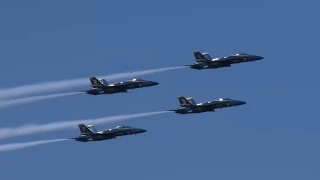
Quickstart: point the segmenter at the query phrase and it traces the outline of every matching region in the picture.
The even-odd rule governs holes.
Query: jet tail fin
[[[107,84],[108,86],[108,82],[103,78],[100,78],[99,80],[102,84],[106,86]]]
[[[89,135],[94,134],[89,128],[82,123],[78,124],[78,126],[82,135]]]
[[[96,133],[97,131],[93,125],[87,125],[87,128],[92,132]]]
[[[104,86],[96,77],[92,76],[89,77],[89,78],[91,82],[93,88],[94,87],[100,87]]]
[[[197,62],[204,62],[209,60],[203,55],[203,54],[198,51],[195,51],[193,52]]]
[[[212,60],[211,56],[207,53],[209,52],[205,52],[201,54],[208,60]]]
[[[186,99],[184,99],[186,98],[182,96],[178,96],[178,99],[180,103],[181,108],[182,107],[189,107],[193,105]]]
[[[196,105],[196,103],[192,97],[188,97],[187,99],[192,105]]]

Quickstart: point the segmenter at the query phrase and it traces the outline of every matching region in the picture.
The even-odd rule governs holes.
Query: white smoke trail
[[[22,143],[15,143],[0,145],[0,152],[12,151],[16,150],[21,149],[32,147],[46,144],[54,143],[64,141],[69,140],[71,139],[56,139],[52,140],[45,140],[37,141]]]
[[[152,112],[135,114],[127,115],[123,115],[107,117],[95,119],[78,120],[74,121],[68,121],[58,122],[46,124],[38,125],[34,125],[24,126],[16,128],[6,128],[0,129],[0,139],[2,139],[14,137],[27,135],[44,133],[51,132],[59,130],[64,130],[78,128],[77,124],[82,123],[87,124],[91,123],[96,124],[101,124],[114,122],[139,118],[157,115],[167,113],[171,111],[159,111],[157,112]]]
[[[37,96],[24,98],[9,100],[0,100],[0,108],[4,108],[8,107],[15,106],[27,103],[36,102],[44,100],[67,96],[74,95],[82,93],[83,95],[83,92],[73,92],[71,93],[65,93],[49,95]]]
[[[67,80],[57,81],[47,82],[30,85],[28,85],[17,87],[5,89],[0,89],[0,98],[8,98],[28,95],[30,94],[41,93],[45,93],[74,88],[78,88],[82,87],[89,86],[90,82],[88,78],[80,78],[78,79]],[[104,77],[107,81],[111,81],[126,78],[132,78],[140,76],[152,74],[159,73],[167,71],[175,70],[183,68],[187,68],[184,66],[180,67],[171,67],[154,69],[124,73],[120,73],[111,75],[103,76],[96,76],[99,77]]]

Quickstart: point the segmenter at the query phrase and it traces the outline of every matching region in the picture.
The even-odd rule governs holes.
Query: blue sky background
[[[100,130],[122,124],[147,129],[147,133],[135,136],[128,136],[118,140],[88,143],[82,143],[73,141],[57,143],[0,154],[0,179],[6,180],[26,178],[54,180],[59,178],[86,179],[178,179],[190,180],[197,179],[218,179],[222,180],[237,179],[253,180],[288,179],[292,180],[309,179],[319,179],[319,155],[320,147],[318,141],[320,137],[318,113],[319,91],[318,75],[319,31],[319,1],[235,1],[128,1],[0,1],[0,63],[0,87],[4,88],[49,81],[156,68],[177,66],[194,63],[193,50],[208,51],[212,57],[216,57],[241,52],[264,56],[264,61],[235,65],[231,68],[201,71],[186,69],[146,76],[140,78],[161,82],[158,86],[134,90],[134,93],[100,96],[78,95],[19,106],[0,110],[1,127],[14,127],[32,123],[44,123],[164,110],[178,107],[177,95],[191,96],[198,102],[225,97],[246,101],[246,105],[233,108],[226,108],[216,113],[207,113],[191,115],[167,114],[123,122],[94,126]],[[77,136],[80,132],[77,127],[73,130],[2,140],[1,144],[13,142],[24,142]]]

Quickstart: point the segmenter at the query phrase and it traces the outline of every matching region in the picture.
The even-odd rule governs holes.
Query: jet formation
[[[240,53],[232,55],[225,56],[212,59],[208,52],[202,53],[201,53],[198,51],[193,51],[196,61],[197,62],[191,65],[186,65],[184,66],[189,66],[190,68],[199,70],[206,69],[213,69],[225,67],[231,67],[231,64],[242,63],[246,62],[250,62],[260,60],[264,59],[263,58],[262,56],[252,55],[245,53]]]
[[[111,139],[115,139],[123,136],[143,133],[147,131],[146,130],[132,127],[124,125],[113,128],[100,131],[97,131],[92,124],[87,126],[82,123],[81,122],[78,126],[80,130],[81,134],[82,135],[74,138],[70,138],[68,139],[73,139],[77,141],[83,142],[94,141],[99,141]]]
[[[225,67],[231,67],[232,64],[256,61],[264,59],[262,58],[264,57],[256,55],[252,55],[245,53],[240,53],[217,58],[213,58],[206,52],[201,54],[198,50],[193,52],[196,61],[197,62],[191,65],[183,65],[188,66],[192,69],[202,70],[203,69],[213,69]],[[113,83],[115,84],[108,84],[104,78],[97,79],[94,75],[89,77],[91,84],[91,89],[85,91],[87,94],[94,95],[110,94],[121,93],[127,93],[131,89],[155,86],[159,84],[158,82],[143,80],[139,78]],[[191,97],[186,98],[182,96],[177,96],[180,103],[180,108],[167,111],[172,111],[178,114],[190,114],[195,113],[214,112],[218,109],[243,105],[247,103],[244,101],[236,100],[228,98],[221,98],[214,100],[198,103]],[[128,126],[117,126],[117,127],[100,131],[96,131],[93,125],[85,125],[81,123],[78,126],[81,132],[81,136],[76,137],[71,139],[82,142],[95,141],[99,141],[111,139],[115,139],[123,136],[143,133],[147,130],[132,127]]]

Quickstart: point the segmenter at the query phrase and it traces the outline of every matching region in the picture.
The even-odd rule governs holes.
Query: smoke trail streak
[[[84,92],[73,92],[71,93],[67,93],[57,94],[49,95],[37,96],[24,98],[9,100],[0,100],[0,108],[4,108],[8,107],[15,106],[28,103],[41,101],[44,100],[67,96],[79,94]]]
[[[15,143],[0,145],[0,152],[12,151],[27,148],[42,145],[53,143],[69,140],[71,139],[55,139],[53,140],[45,140],[37,141],[22,143]]]
[[[17,87],[5,89],[0,89],[0,98],[6,98],[22,96],[38,93],[45,93],[74,88],[78,88],[87,86],[91,83],[90,82],[88,78],[81,78],[77,79],[67,80],[57,81],[47,82],[30,85],[28,85]],[[146,75],[158,73],[185,68],[187,67],[185,66],[181,66],[183,67],[172,67],[153,69],[141,71],[137,71],[125,73],[120,73],[111,75],[103,76],[96,76],[99,77],[104,77],[107,81],[111,81],[126,78],[134,78],[134,77]]]
[[[101,124],[114,122],[139,118],[157,115],[171,112],[169,111],[159,111],[157,112],[152,112],[135,114],[127,115],[123,115],[107,117],[95,119],[78,120],[74,121],[68,121],[58,122],[46,124],[38,125],[34,125],[24,126],[16,128],[6,128],[0,129],[0,139],[2,139],[20,136],[35,134],[45,133],[60,130],[65,130],[69,129],[78,128],[77,124],[82,123],[87,124],[91,123],[96,124]]]

